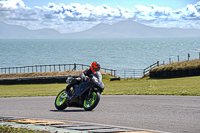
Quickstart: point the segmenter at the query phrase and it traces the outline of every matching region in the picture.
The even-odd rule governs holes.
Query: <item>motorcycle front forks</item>
[[[92,93],[93,93],[92,88],[91,88],[88,94],[88,98],[87,99],[93,98],[91,97],[93,96]]]

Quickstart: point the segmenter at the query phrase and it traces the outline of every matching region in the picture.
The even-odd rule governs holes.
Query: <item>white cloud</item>
[[[20,0],[9,0],[5,1],[0,1],[0,6],[2,6],[4,8],[11,9],[24,8],[25,6],[24,2]]]
[[[182,14],[185,19],[195,19],[199,17],[200,17],[200,12],[197,11],[200,10],[200,9],[197,4],[195,5],[189,5],[185,8],[184,9],[183,14]],[[200,6],[200,1],[199,4]]]
[[[193,5],[186,5],[184,9],[173,10],[167,7],[159,7],[155,5],[152,5],[149,7],[138,5],[132,10],[124,8],[120,6],[113,8],[105,4],[101,6],[93,6],[88,4],[84,5],[80,5],[79,3],[73,3],[69,5],[62,4],[58,5],[54,3],[49,3],[47,6],[30,8],[26,6],[22,0],[0,0],[0,20],[8,23],[21,25],[26,27],[30,29],[51,28],[56,29],[62,33],[73,32],[81,31],[90,28],[95,25],[102,22],[111,24],[123,20],[128,20],[126,19],[137,21],[149,25],[163,27],[169,27],[192,28],[200,28],[200,2]]]

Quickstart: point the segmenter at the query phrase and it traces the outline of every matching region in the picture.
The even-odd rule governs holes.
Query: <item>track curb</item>
[[[113,133],[125,133],[123,132],[132,133],[170,133],[168,132],[167,132],[152,130],[143,129],[127,127],[119,126],[107,125],[103,124],[99,124],[83,122],[73,121],[55,120],[38,118],[34,118],[18,117],[4,116],[0,116],[0,126],[10,126],[16,128],[23,128],[40,131],[45,131],[53,133],[92,133],[98,133],[102,132],[104,133],[108,132]]]

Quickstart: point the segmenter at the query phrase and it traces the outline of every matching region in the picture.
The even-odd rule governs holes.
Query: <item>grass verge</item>
[[[147,78],[143,79],[122,79],[119,81],[110,81],[110,76],[108,75],[103,75],[103,80],[105,87],[105,91],[101,94],[106,95],[181,95],[196,96],[200,96],[200,76],[192,77],[179,78],[167,79],[151,79]],[[0,85],[0,97],[8,97],[39,96],[56,96],[61,90],[65,88],[67,84],[31,84],[29,85]]]
[[[49,132],[41,131],[36,131],[22,128],[15,128],[7,126],[0,126],[0,133],[47,133]]]
[[[195,96],[200,96],[200,87],[199,89],[200,83],[199,84],[200,77],[188,77],[187,78],[183,78],[163,79],[136,79],[138,80],[130,79],[123,79],[122,81],[118,81],[107,83],[105,83],[106,87],[104,95],[105,94],[110,95],[114,94],[115,95],[160,95],[185,95],[192,96],[197,95]]]

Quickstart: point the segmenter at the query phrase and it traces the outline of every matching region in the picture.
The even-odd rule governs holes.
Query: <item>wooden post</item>
[[[199,53],[199,61],[200,59],[200,51]]]
[[[188,52],[188,60],[189,62],[190,55]]]
[[[179,54],[178,56],[178,63],[179,61]]]
[[[42,65],[40,65],[40,72],[42,72]]]
[[[157,65],[159,68],[159,61],[157,61]]]

